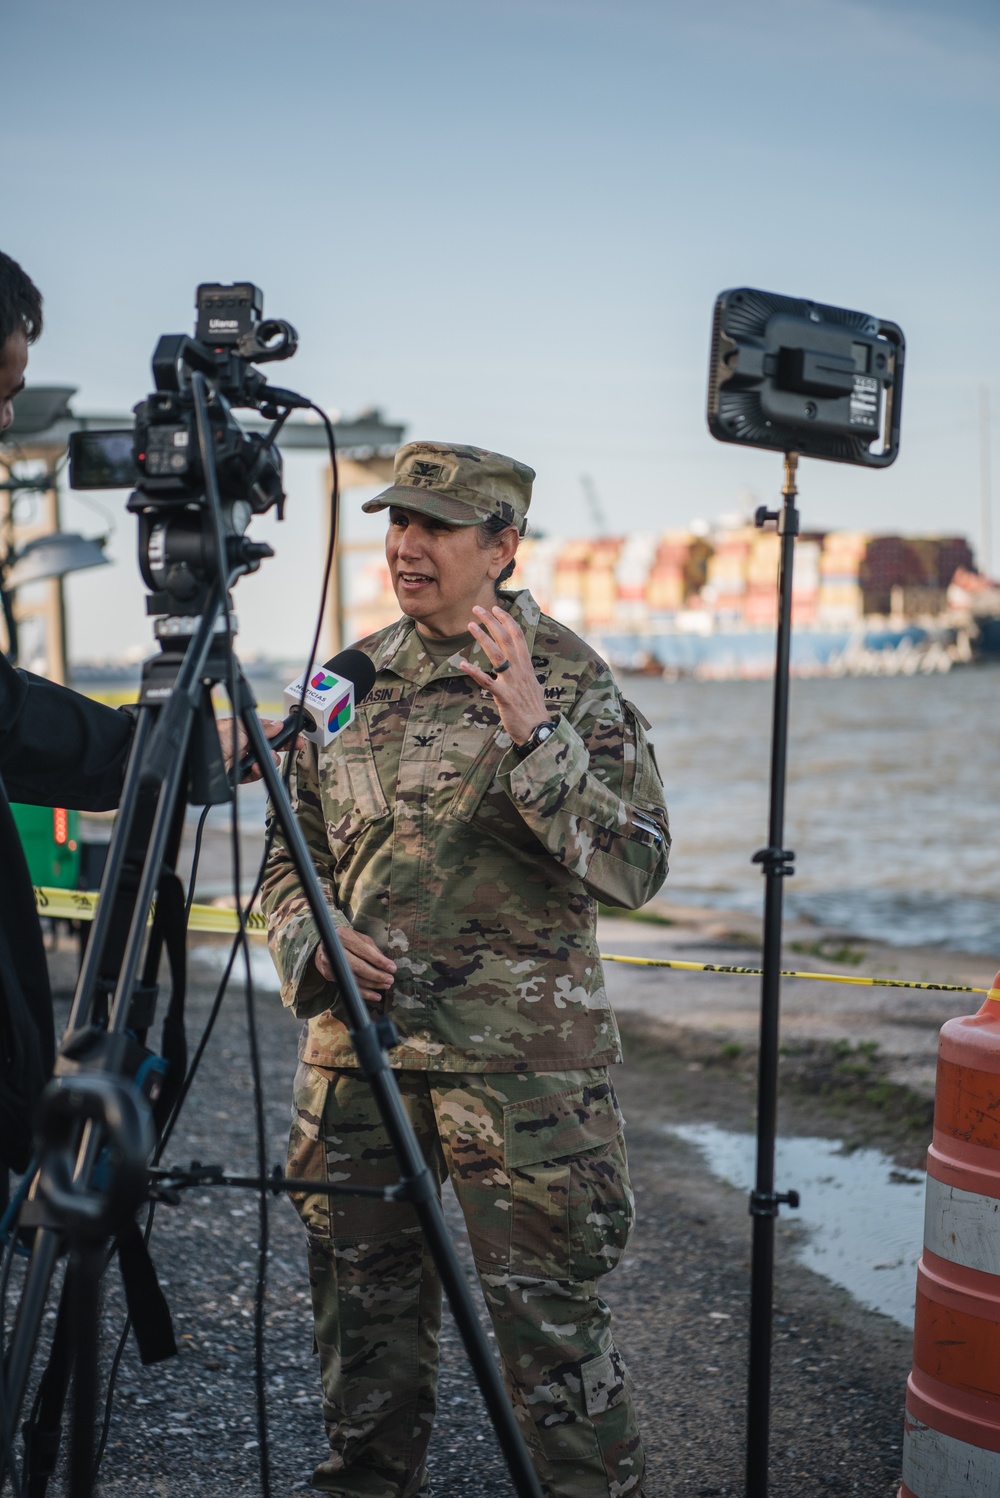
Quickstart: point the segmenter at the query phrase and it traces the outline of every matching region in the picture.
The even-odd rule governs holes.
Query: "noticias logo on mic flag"
[[[285,703],[292,708],[301,701],[304,710],[303,737],[322,746],[327,744],[353,721],[355,714],[355,690],[353,680],[346,675],[340,675],[326,667],[318,669],[314,667],[285,689]]]

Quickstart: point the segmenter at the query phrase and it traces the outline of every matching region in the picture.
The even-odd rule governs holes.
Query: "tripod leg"
[[[248,688],[241,678],[242,701],[234,705],[244,724],[250,745],[262,769],[265,784],[350,1017],[352,1041],[397,1158],[410,1200],[414,1205],[518,1494],[523,1498],[541,1498],[541,1490],[498,1369],[494,1361],[446,1227],[437,1190],[403,1106],[396,1081],[336,933],[310,854],[255,712]]]
[[[71,1031],[82,1027],[91,1017],[90,1012],[103,960],[110,955],[107,951],[113,930],[123,924],[119,899],[127,887],[123,881],[134,824],[140,804],[139,790],[143,756],[152,728],[151,710],[141,708],[135,730],[123,785],[120,809],[115,820],[101,884],[101,893],[79,975],[67,1028]],[[127,925],[121,929],[120,946],[124,947]]]
[[[23,1483],[25,1498],[44,1498],[57,1459],[63,1413],[73,1362],[72,1337],[74,1333],[70,1284],[68,1278],[63,1286],[48,1363],[41,1379],[34,1409],[24,1426],[25,1452]]]
[[[37,1344],[48,1291],[62,1244],[62,1236],[55,1228],[39,1228],[36,1233],[27,1275],[20,1299],[10,1350],[4,1371],[5,1380],[4,1397],[10,1429],[15,1430],[19,1420],[34,1350]]]
[[[111,1077],[120,1073],[131,1000],[145,936],[146,920],[155,892],[184,775],[192,717],[202,699],[206,662],[213,638],[214,614],[205,614],[176,674],[177,692],[165,708],[141,707],[124,779],[121,808],[109,850],[95,924],[78,981],[67,1033],[104,1027],[104,1017],[97,1010],[104,997],[98,990],[101,975],[118,973],[115,1002],[105,1027],[119,1041],[104,1048],[98,1070]],[[17,1428],[56,1262],[64,1245],[64,1233],[43,1216],[36,1231],[29,1267],[19,1304],[4,1380],[4,1400],[11,1429]],[[89,1123],[82,1124],[74,1179],[87,1189],[101,1146],[100,1132]],[[162,774],[151,763],[156,742],[152,733],[154,712],[169,714],[169,735],[162,737],[158,763],[165,768]]]
[[[118,821],[124,823],[119,837],[117,822],[107,860],[94,931],[74,1001],[71,1027],[87,1023],[98,974],[117,975],[116,1003],[107,1028],[120,1033],[129,1022],[128,1003],[138,970],[146,923],[173,824],[173,815],[187,770],[188,751],[196,718],[200,723],[210,711],[205,682],[215,679],[208,665],[216,641],[215,624],[228,602],[224,592],[216,591],[183,655],[164,654],[146,661],[140,698],[140,713],[125,778]],[[217,763],[207,767],[201,780],[218,784]]]
[[[183,752],[170,768],[157,803],[145,861],[138,884],[126,948],[121,964],[109,1019],[109,1029],[120,1033],[128,1022],[129,1006],[139,969],[147,917],[154,899],[174,822],[174,813],[180,794],[185,773],[185,761]]]
[[[44,1498],[57,1459],[63,1410],[69,1382],[72,1353],[69,1346],[69,1332],[64,1292],[57,1317],[56,1328],[47,1365],[40,1384],[35,1408],[22,1428],[25,1445],[22,1485],[26,1498]]]
[[[71,1433],[69,1498],[89,1498],[93,1491],[94,1437],[98,1359],[100,1281],[103,1265],[102,1250],[97,1244],[77,1244],[72,1251],[68,1273],[75,1357]]]

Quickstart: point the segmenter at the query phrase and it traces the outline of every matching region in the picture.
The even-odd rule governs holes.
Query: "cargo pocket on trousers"
[[[294,1079],[292,1117],[286,1160],[286,1173],[289,1177],[322,1181],[327,1179],[326,1148],[322,1126],[329,1082],[323,1074],[304,1062],[299,1062]],[[289,1192],[290,1196],[310,1235],[329,1239],[332,1233],[329,1195]]]
[[[599,1416],[626,1400],[633,1393],[634,1383],[617,1348],[612,1347],[605,1353],[581,1365],[581,1378],[587,1412],[590,1417]]]
[[[565,1281],[587,1281],[612,1269],[623,1251],[633,1224],[633,1202],[621,1136],[623,1122],[613,1088],[607,1083],[510,1105],[504,1109],[505,1165],[511,1184],[511,1231],[509,1269],[512,1274]]]

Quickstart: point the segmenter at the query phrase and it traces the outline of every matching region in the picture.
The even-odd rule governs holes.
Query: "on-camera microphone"
[[[286,688],[284,695],[291,708],[277,734],[267,740],[272,751],[279,750],[300,731],[309,740],[325,746],[354,719],[356,706],[366,698],[376,679],[376,669],[369,656],[354,648],[340,652],[321,667],[314,667]],[[251,752],[238,765],[238,777],[241,781],[257,760]]]

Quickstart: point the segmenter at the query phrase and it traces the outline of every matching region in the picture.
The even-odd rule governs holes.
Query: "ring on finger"
[[[505,659],[494,667],[494,674],[498,675],[504,672],[510,668],[511,663],[509,659]]]

